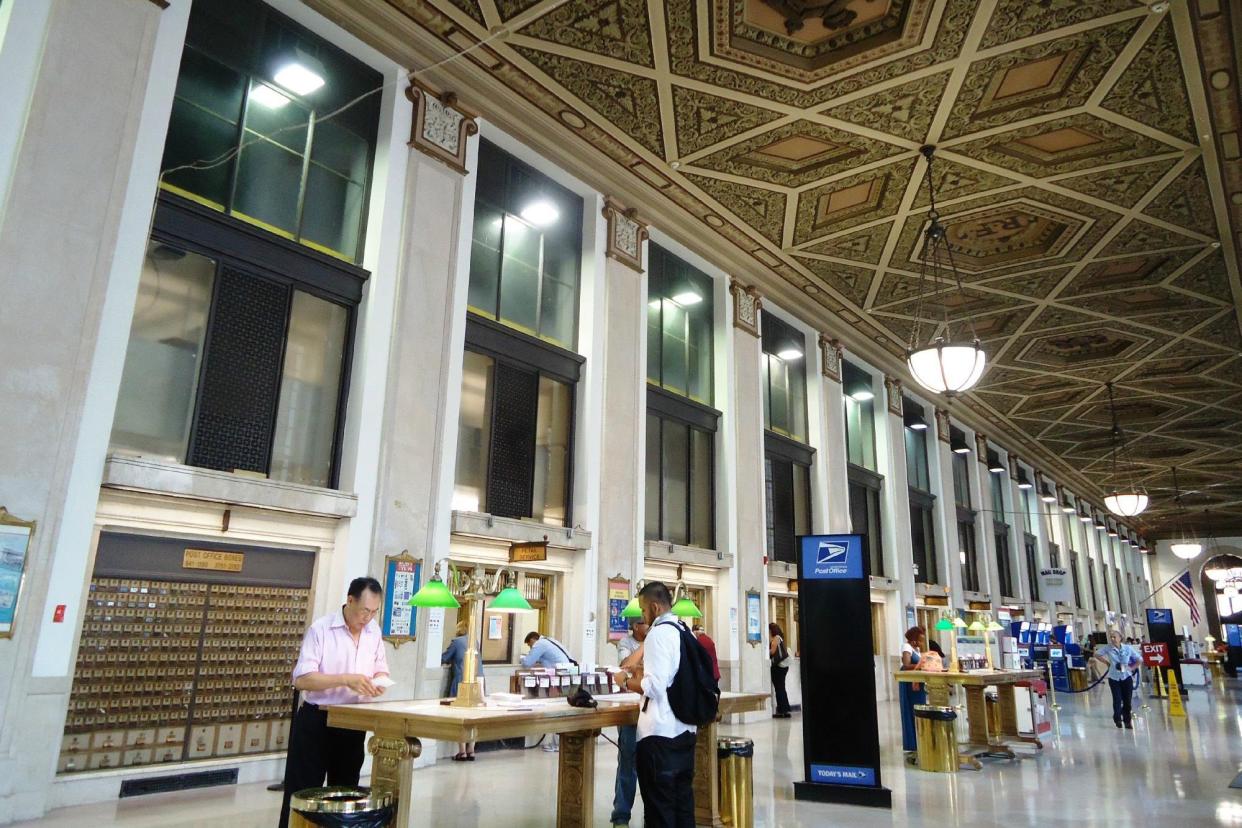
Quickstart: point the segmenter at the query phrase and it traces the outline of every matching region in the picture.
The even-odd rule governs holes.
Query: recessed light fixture
[[[911,430],[921,431],[928,429],[928,424],[920,413],[910,412],[903,415],[904,425]]]
[[[298,58],[283,65],[274,73],[273,80],[279,85],[298,96],[305,96],[321,88],[325,83],[321,66],[314,67],[310,64],[318,64],[315,60],[299,53]]]
[[[681,306],[686,307],[697,304],[702,301],[703,297],[694,291],[684,291],[671,297],[672,301]]]
[[[787,347],[777,352],[776,356],[785,361],[793,361],[803,358],[803,352],[793,347]]]
[[[559,218],[559,212],[554,204],[546,199],[538,199],[524,206],[519,214],[522,219],[537,227],[546,227],[555,223]]]
[[[276,110],[284,107],[291,102],[289,98],[275,89],[263,83],[255,83],[250,90],[250,100],[270,110]]]
[[[1047,484],[1042,485],[1041,501],[1048,504],[1056,503],[1056,497]]]

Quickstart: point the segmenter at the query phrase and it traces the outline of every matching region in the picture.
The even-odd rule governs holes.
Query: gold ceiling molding
[[[917,236],[926,219],[924,163],[914,158],[920,142],[943,145],[936,186],[970,286],[963,309],[982,327],[992,363],[976,394],[968,394],[954,415],[1083,493],[1098,499],[1112,482],[1107,464],[1082,463],[1069,455],[1091,449],[1106,426],[1080,417],[1104,382],[1116,377],[1168,407],[1169,429],[1150,432],[1153,504],[1168,498],[1158,456],[1179,423],[1198,422],[1194,438],[1204,451],[1183,456],[1188,480],[1213,454],[1236,452],[1242,434],[1238,256],[1242,241],[1242,153],[1236,4],[1207,0],[1170,3],[1162,14],[1135,0],[1039,3],[1022,0],[895,0],[835,31],[810,20],[793,33],[763,0],[579,0],[556,7],[523,0],[307,0],[407,66],[438,60],[487,36],[498,18],[514,31],[431,73],[437,82],[485,105],[481,114],[596,188],[640,207],[645,217],[769,298],[894,376],[901,376],[917,280]],[[1212,490],[1217,525],[1242,529],[1242,468]],[[1204,383],[1161,386],[1162,373],[1179,359]],[[1145,529],[1161,532],[1168,511],[1154,504]],[[1046,443],[1048,427],[1077,425]]]

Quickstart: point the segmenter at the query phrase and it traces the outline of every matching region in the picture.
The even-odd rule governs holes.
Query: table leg
[[[557,828],[587,828],[594,824],[594,793],[596,740],[600,732],[596,729],[561,734],[560,739],[557,809]]]
[[[718,731],[718,724],[714,722],[709,725],[698,729],[696,739],[693,790],[695,806],[695,825],[717,828],[724,826],[719,810],[719,770],[716,744]]]
[[[370,738],[367,748],[372,757],[371,787],[375,793],[391,793],[396,797],[397,807],[392,825],[401,828],[411,825],[412,779],[415,760],[421,755],[422,747],[420,739],[394,735],[376,734]]]
[[[969,685],[965,687],[968,722],[968,737],[970,744],[984,746],[989,744],[986,707],[984,687],[976,685]]]

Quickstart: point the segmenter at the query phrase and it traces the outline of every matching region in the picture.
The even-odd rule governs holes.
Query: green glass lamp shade
[[[621,613],[622,619],[633,619],[642,618],[643,614],[640,606],[637,597],[633,597],[628,603]]]
[[[670,611],[679,618],[702,618],[703,615],[700,609],[688,598],[683,598],[674,603]]]
[[[975,632],[981,632],[986,630],[986,625],[982,622],[976,620],[968,625],[968,630]]]
[[[409,605],[414,607],[433,608],[460,608],[460,603],[451,593],[445,584],[439,578],[431,578],[409,601]]]
[[[516,587],[506,587],[492,601],[488,607],[489,611],[517,612],[533,611],[533,608]]]
[[[942,631],[954,630],[954,622],[948,618],[942,618],[935,624],[935,629]]]

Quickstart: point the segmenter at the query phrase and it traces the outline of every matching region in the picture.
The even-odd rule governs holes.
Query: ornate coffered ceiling
[[[1242,11],[1226,0],[842,0],[800,17],[792,3],[728,0],[309,0],[394,57],[419,65],[468,47],[469,54],[429,73],[455,89],[472,107],[598,187],[629,188],[645,214],[735,273],[753,280],[791,311],[894,367],[915,322],[920,232],[928,220],[921,143],[937,144],[938,201],[967,288],[965,296],[944,296],[953,317],[970,319],[989,350],[990,367],[978,390],[961,403],[980,428],[1097,500],[1109,483],[1105,381],[1115,381],[1122,422],[1154,504],[1141,527],[1157,535],[1171,528],[1171,466],[1176,464],[1191,510],[1209,509],[1216,531],[1242,530],[1242,350],[1238,264],[1242,217],[1238,48]],[[923,312],[939,319],[938,300]]]

